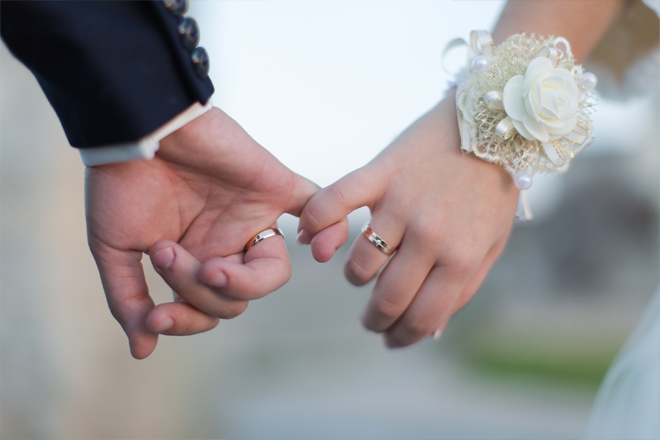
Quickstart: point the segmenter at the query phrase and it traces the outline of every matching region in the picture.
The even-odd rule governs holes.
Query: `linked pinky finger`
[[[348,222],[347,218],[343,218],[341,221],[322,230],[313,237],[311,244],[312,255],[317,262],[324,263],[329,261],[337,250],[345,243],[348,237]]]

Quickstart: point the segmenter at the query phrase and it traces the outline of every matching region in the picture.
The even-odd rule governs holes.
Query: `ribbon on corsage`
[[[462,149],[488,161],[500,164],[510,173],[516,186],[522,190],[529,189],[534,173],[551,172],[562,173],[568,170],[571,160],[593,141],[591,116],[596,102],[593,90],[597,81],[592,73],[584,72],[581,65],[576,64],[568,41],[562,37],[541,37],[534,34],[528,37],[524,34],[512,35],[496,48],[488,31],[471,31],[469,43],[462,39],[451,40],[443,52],[443,66],[449,51],[462,47],[466,47],[466,66],[455,76],[457,112]],[[527,211],[523,217],[531,217]]]

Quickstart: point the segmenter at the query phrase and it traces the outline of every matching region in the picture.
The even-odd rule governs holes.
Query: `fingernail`
[[[162,271],[166,270],[170,268],[174,261],[175,256],[174,251],[172,247],[167,247],[157,252],[151,257],[152,261],[156,268]]]
[[[445,320],[443,324],[442,324],[436,329],[432,335],[432,339],[435,340],[436,340],[440,339],[441,336],[448,323],[449,319]]]
[[[157,325],[152,329],[154,332],[159,333],[166,331],[170,329],[174,326],[174,322],[172,318],[168,317],[164,319]]]
[[[297,236],[297,240],[298,244],[303,245],[307,245],[311,243],[311,238],[309,233],[303,229],[300,232]]]
[[[213,287],[222,288],[226,286],[228,281],[228,279],[225,273],[220,270],[218,270],[207,282],[206,284]]]

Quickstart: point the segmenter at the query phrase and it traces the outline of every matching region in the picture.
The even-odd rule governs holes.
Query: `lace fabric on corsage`
[[[472,31],[469,44],[462,40],[453,40],[444,51],[463,45],[468,46],[466,69],[457,82],[457,110],[462,149],[488,161],[500,164],[510,173],[517,187],[524,190],[530,187],[534,173],[561,173],[566,172],[572,159],[593,141],[591,114],[597,101],[593,91],[596,84],[596,75],[583,71],[582,66],[576,64],[568,41],[560,37],[545,38],[535,35],[515,34],[495,48],[487,31]]]

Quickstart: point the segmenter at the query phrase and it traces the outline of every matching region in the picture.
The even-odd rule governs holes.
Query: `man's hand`
[[[89,245],[97,263],[110,309],[128,336],[132,355],[139,359],[149,356],[157,344],[158,333],[173,335],[195,334],[215,327],[221,318],[229,319],[243,313],[249,300],[262,297],[284,285],[290,279],[291,267],[284,240],[280,236],[267,239],[243,253],[246,242],[257,233],[274,225],[281,214],[299,215],[306,202],[319,189],[316,185],[289,170],[254,140],[233,120],[219,109],[214,108],[163,140],[154,160],[121,163],[88,168],[86,175],[86,211]],[[157,271],[175,292],[175,302],[155,306],[149,295],[141,263],[143,253],[149,254]]]

